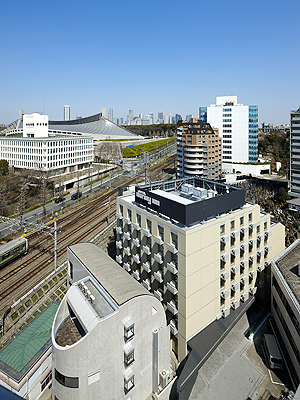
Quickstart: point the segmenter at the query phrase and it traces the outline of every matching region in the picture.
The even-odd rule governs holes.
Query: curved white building
[[[68,247],[68,291],[61,304],[54,319],[52,331],[53,353],[53,399],[58,400],[94,399],[117,400],[137,399],[144,400],[150,398],[166,400],[171,387],[170,364],[170,349],[169,330],[163,308],[160,302],[99,248],[91,243],[81,243]]]

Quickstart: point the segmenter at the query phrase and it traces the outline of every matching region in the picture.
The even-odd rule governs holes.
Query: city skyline
[[[37,7],[17,1],[13,3],[6,3],[2,5],[3,20],[1,24],[1,49],[2,61],[0,71],[2,79],[0,102],[0,123],[8,124],[17,118],[18,109],[22,108],[25,113],[40,112],[47,114],[52,120],[62,120],[62,105],[71,104],[72,116],[87,116],[101,112],[102,107],[113,108],[115,116],[125,119],[129,109],[137,110],[135,114],[153,112],[156,117],[158,112],[198,116],[198,108],[204,104],[213,104],[215,97],[225,95],[237,95],[246,104],[259,106],[259,123],[288,124],[290,110],[297,109],[300,103],[299,92],[298,68],[300,57],[293,44],[297,34],[297,18],[300,8],[299,2],[252,2],[250,7],[249,3],[233,1],[226,3],[219,1],[204,3],[189,0],[184,6],[181,2],[152,3],[152,7],[132,1],[126,4],[116,0],[106,5],[104,10],[97,1],[92,1],[87,5],[80,1],[59,3],[54,1],[51,10],[43,2]],[[15,24],[16,9],[21,16]]]

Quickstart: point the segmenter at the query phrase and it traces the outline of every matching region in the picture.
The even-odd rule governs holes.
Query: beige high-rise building
[[[188,121],[179,121],[177,131],[177,177],[192,176],[198,176],[209,179],[219,179],[222,168],[222,138],[219,137],[219,132],[217,128],[213,129],[209,124],[195,118],[192,118]]]
[[[205,180],[197,177],[167,181],[156,182],[134,188],[135,192],[128,191],[118,198],[117,223],[117,262],[156,297],[162,302],[170,328],[172,347],[181,362],[186,357],[188,342],[213,322],[222,318],[226,318],[235,310],[244,308],[244,303],[252,301],[254,295],[263,297],[266,284],[265,276],[270,274],[270,261],[284,250],[285,226],[271,220],[270,215],[261,211],[259,205],[246,203],[244,189]],[[257,287],[262,289],[256,294]]]

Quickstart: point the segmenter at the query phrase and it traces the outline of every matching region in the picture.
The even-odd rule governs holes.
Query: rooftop
[[[7,344],[0,352],[0,368],[2,371],[18,381],[24,376],[31,367],[51,345],[51,335],[52,323],[58,307],[58,303],[54,302],[36,317]]]
[[[135,200],[136,204],[143,206],[169,218],[186,226],[190,226],[200,222],[239,208],[245,205],[245,194],[244,189],[196,177],[184,178],[167,181],[159,181],[144,185],[136,186],[135,193]]]
[[[106,291],[115,301],[119,305],[121,305],[133,298],[142,295],[151,295],[147,290],[134,279],[120,266],[95,244],[91,243],[81,243],[72,245],[68,248],[84,265],[90,273],[101,285]]]
[[[298,267],[299,269],[300,255],[300,240],[298,239],[290,246],[278,257],[273,261],[283,276],[284,279],[296,298],[297,301],[300,305],[300,279],[299,272]]]

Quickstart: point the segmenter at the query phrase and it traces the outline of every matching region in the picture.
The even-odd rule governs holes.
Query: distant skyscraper
[[[70,106],[68,105],[64,105],[64,121],[70,121]]]
[[[175,114],[175,123],[177,124],[179,120],[182,120],[182,116],[178,114]]]
[[[109,108],[108,115],[108,120],[112,122],[113,122],[113,109],[111,108]]]
[[[103,118],[107,118],[107,109],[106,108],[102,108],[102,116]]]
[[[208,107],[199,107],[199,118],[204,122],[208,122],[211,126],[219,129],[219,133],[223,141],[223,161],[232,162],[257,162],[258,158],[258,106],[248,106],[237,103],[237,96],[221,96],[216,98],[216,103],[212,104]],[[207,118],[205,115],[207,112]]]
[[[189,122],[191,118],[192,119],[193,118],[193,114],[190,114],[186,115],[186,122]]]
[[[291,182],[289,194],[296,197],[300,197],[300,183],[299,172],[300,166],[299,143],[300,117],[300,106],[299,109],[294,111],[290,111],[290,121],[291,125],[290,132],[290,155],[291,153],[290,162],[290,176]]]
[[[133,121],[133,110],[129,110],[129,113],[127,117],[127,121],[129,124],[130,126],[130,121]]]
[[[159,120],[163,120],[164,116],[163,117],[163,112],[158,112],[158,118]]]

